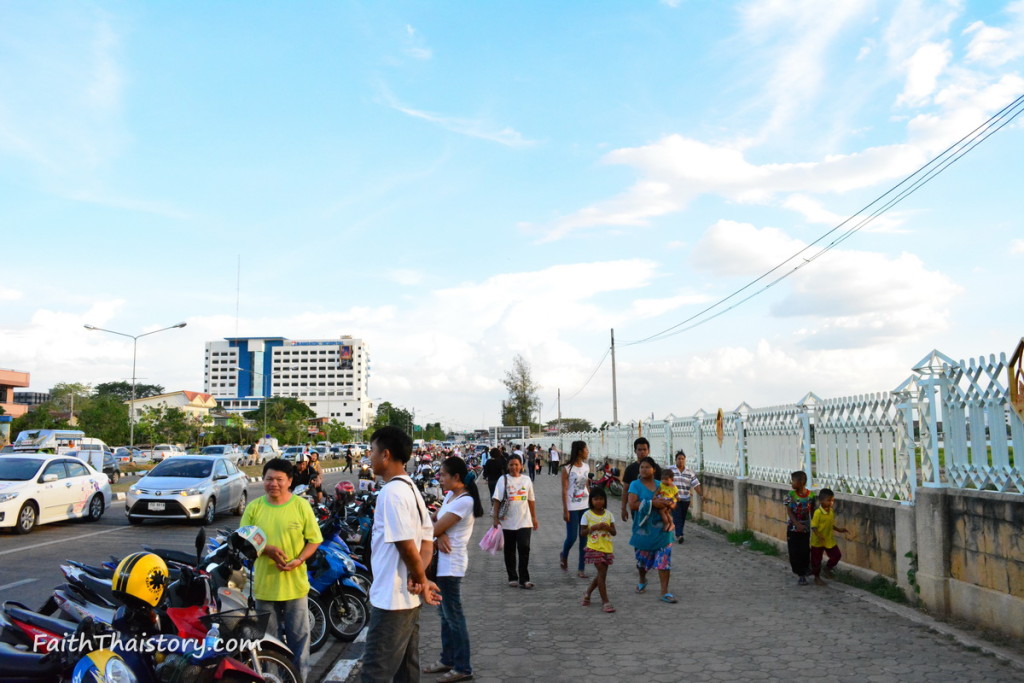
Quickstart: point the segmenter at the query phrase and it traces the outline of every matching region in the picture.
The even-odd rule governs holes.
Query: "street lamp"
[[[137,342],[139,338],[167,330],[182,328],[186,327],[186,321],[181,323],[149,332],[136,335],[132,335],[86,324],[85,329],[92,331],[101,331],[133,339],[133,356],[132,379],[131,400],[129,414],[130,438],[129,450],[134,450],[134,425],[135,421],[134,406],[136,387],[136,374]]]
[[[268,438],[270,436],[267,432],[267,404],[268,396],[264,395],[262,399],[263,407],[263,418],[264,416],[263,425],[264,429],[263,430],[264,438]],[[247,371],[253,374],[260,375],[261,378],[266,378],[265,374],[258,371],[243,368],[239,366],[235,366],[235,371]]]

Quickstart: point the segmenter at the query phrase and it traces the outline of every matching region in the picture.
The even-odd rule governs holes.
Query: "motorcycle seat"
[[[113,595],[111,579],[102,579],[88,574],[84,574],[79,577],[83,586],[113,606],[117,606],[120,602]]]
[[[110,568],[93,566],[72,560],[68,560],[68,563],[97,578],[111,580],[115,571]]]
[[[196,558],[195,554],[191,554],[186,552],[172,549],[151,548],[146,547],[146,550],[155,554],[166,561],[195,567],[196,562]]]
[[[61,662],[56,656],[22,651],[9,644],[0,642],[0,669],[3,673],[4,680],[27,680],[50,681],[59,680],[61,673]]]
[[[39,614],[18,603],[6,602],[3,608],[5,613],[10,619],[19,621],[39,628],[50,633],[66,637],[75,633],[78,627],[77,623]]]

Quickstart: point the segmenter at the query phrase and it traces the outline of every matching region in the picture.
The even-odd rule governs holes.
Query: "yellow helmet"
[[[168,578],[168,569],[164,560],[153,553],[138,552],[127,556],[117,566],[112,579],[112,588],[114,596],[128,605],[134,602],[140,602],[152,607],[157,606],[162,598]]]

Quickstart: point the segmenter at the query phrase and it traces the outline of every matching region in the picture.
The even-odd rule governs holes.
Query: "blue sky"
[[[5,254],[0,290],[0,366],[32,372],[34,390],[62,381],[100,382],[130,377],[131,346],[116,337],[82,329],[84,323],[136,334],[186,320],[189,327],[140,340],[138,376],[173,389],[201,389],[203,342],[237,334],[321,338],[350,334],[367,340],[372,358],[371,394],[413,408],[426,419],[465,428],[493,424],[504,392],[499,380],[517,352],[531,361],[548,420],[561,387],[564,414],[601,422],[612,417],[609,363],[581,390],[608,346],[610,327],[622,343],[666,329],[747,282],[811,242],[1024,92],[1024,2],[679,2],[510,3],[2,3],[0,9],[0,247]],[[1022,333],[1013,283],[1024,263],[1021,124],[1015,121],[885,216],[779,285],[709,324],[657,342],[618,349],[619,419],[795,402],[809,391],[831,397],[893,389],[933,347],[958,358],[1012,350]]]

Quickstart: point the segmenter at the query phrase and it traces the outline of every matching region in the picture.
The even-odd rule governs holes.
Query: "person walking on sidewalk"
[[[646,457],[638,463],[639,478],[631,483],[628,492],[628,505],[633,514],[632,536],[629,543],[634,549],[639,578],[636,593],[645,593],[647,586],[647,573],[652,570],[658,570],[661,592],[661,602],[674,603],[679,602],[669,590],[671,566],[672,534],[664,529],[661,515],[657,511],[666,503],[655,496],[658,485],[659,468],[652,457]]]
[[[830,488],[821,488],[817,495],[818,507],[813,514],[811,525],[810,558],[812,571],[815,585],[822,586],[827,585],[820,577],[822,570],[821,563],[823,554],[827,554],[829,559],[824,571],[826,578],[832,578],[832,570],[836,567],[842,556],[841,552],[835,540],[833,532],[847,533],[848,529],[835,526],[835,515],[834,510],[835,494]]]
[[[457,456],[448,458],[443,462],[438,476],[442,489],[448,491],[438,512],[434,528],[435,542],[438,546],[437,583],[441,592],[441,604],[439,610],[441,621],[441,658],[432,665],[423,668],[423,673],[444,673],[437,680],[442,683],[472,679],[470,640],[461,600],[461,581],[468,567],[467,547],[474,527],[474,518],[483,516],[483,509],[475,483],[466,483],[468,469],[464,460]]]
[[[611,512],[606,509],[607,496],[603,488],[595,487],[590,490],[589,499],[589,508],[584,514],[581,520],[581,535],[586,537],[586,563],[595,565],[597,575],[587,588],[581,602],[582,606],[589,606],[593,590],[598,589],[604,612],[609,613],[616,611],[609,599],[606,586],[607,571],[614,561],[612,538],[617,533]]]
[[[634,442],[633,446],[636,460],[626,467],[622,477],[623,489],[628,493],[631,483],[637,479],[639,475],[640,462],[649,456],[650,448],[649,441],[644,437],[639,437]],[[623,495],[622,497],[620,517],[624,522],[629,520],[628,503],[629,495]]]
[[[696,491],[701,497],[703,504],[704,492],[696,473],[686,467],[686,455],[682,449],[676,452],[676,465],[672,469],[675,485],[679,490],[677,504],[673,511],[674,532],[677,543],[684,543],[684,528],[687,513],[691,501],[692,491]]]
[[[502,476],[497,483],[493,496],[492,522],[494,527],[500,526],[503,532],[504,548],[504,556],[509,586],[530,589],[534,588],[534,583],[530,582],[529,567],[530,544],[532,530],[537,530],[539,525],[536,513],[534,489],[529,477],[522,474],[522,461],[513,455],[508,462],[508,473]],[[503,501],[507,502],[503,515]]]
[[[537,450],[535,444],[530,444],[527,449],[526,460],[526,469],[531,481],[535,481],[535,476],[536,474],[535,469]]]
[[[424,575],[433,553],[433,526],[424,502],[405,470],[412,452],[412,439],[400,429],[390,426],[376,430],[371,437],[370,461],[374,474],[383,477],[385,483],[377,498],[371,541],[373,581],[369,593],[371,609],[362,664],[361,680],[365,683],[378,683],[382,681],[419,681],[419,618],[421,598],[431,605],[440,604],[439,588]]]
[[[552,444],[549,450],[549,475],[554,475],[558,473],[559,452],[554,444]]]
[[[792,490],[787,493],[784,502],[787,514],[787,546],[792,572],[797,575],[799,585],[808,585],[807,576],[810,570],[810,524],[816,505],[815,494],[807,488],[807,474],[802,471],[796,471],[791,474]]]
[[[490,456],[483,468],[483,475],[487,482],[490,495],[493,497],[496,485],[499,479],[505,474],[507,465],[506,459],[501,450],[497,448],[492,448],[490,452]]]
[[[576,541],[580,540],[579,547],[577,574],[578,578],[586,578],[584,567],[585,542],[580,539],[580,520],[589,506],[589,477],[590,471],[588,463],[589,449],[584,441],[574,441],[571,445],[570,455],[561,471],[561,495],[563,518],[566,524],[566,537],[560,555],[560,568],[567,571],[568,563],[568,554]]]

